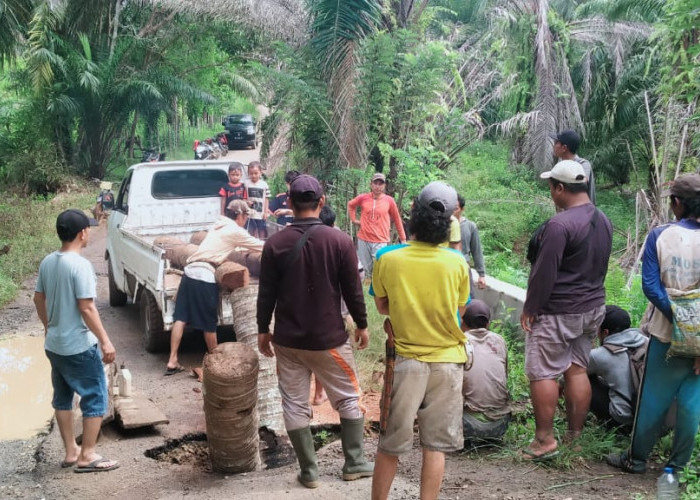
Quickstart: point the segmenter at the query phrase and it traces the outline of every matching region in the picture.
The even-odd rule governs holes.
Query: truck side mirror
[[[222,126],[226,127],[226,122],[224,121],[221,122]]]

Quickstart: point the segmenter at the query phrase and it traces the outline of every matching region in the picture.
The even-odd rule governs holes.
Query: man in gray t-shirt
[[[56,223],[57,233],[62,243],[60,250],[49,255],[41,262],[34,297],[37,313],[45,329],[45,351],[52,368],[51,376],[54,393],[52,403],[65,450],[65,458],[61,464],[63,468],[76,466],[76,472],[90,472],[107,471],[119,467],[118,462],[106,459],[96,453],[95,448],[103,417],[107,410],[108,396],[107,385],[102,362],[110,363],[115,360],[116,352],[104,329],[94,302],[96,295],[96,280],[92,264],[79,254],[88,242],[89,226],[97,224],[79,210],[66,210],[59,215]],[[81,396],[80,405],[83,416],[83,436],[81,446],[77,445],[74,434],[72,403],[75,392]]]
[[[566,130],[550,136],[554,141],[554,155],[560,160],[574,160],[582,166],[585,174],[588,179],[588,195],[592,204],[596,206],[596,194],[594,173],[590,161],[577,155],[580,144],[580,138],[578,133],[573,130]]]

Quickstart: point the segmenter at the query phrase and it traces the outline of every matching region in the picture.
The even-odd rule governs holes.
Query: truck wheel
[[[111,260],[107,259],[108,275],[109,303],[113,307],[120,307],[125,305],[127,301],[128,297],[126,293],[119,290],[115,282],[113,269],[111,264]]]
[[[169,335],[163,331],[163,325],[162,316],[155,299],[150,291],[143,289],[139,303],[139,312],[140,328],[143,334],[146,351],[154,353],[165,351],[169,343]]]

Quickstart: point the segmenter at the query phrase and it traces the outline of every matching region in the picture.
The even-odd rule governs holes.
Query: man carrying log
[[[216,268],[224,262],[231,251],[239,247],[254,252],[262,252],[263,242],[249,234],[244,228],[248,220],[249,208],[244,200],[233,200],[228,205],[225,216],[220,217],[209,230],[199,247],[187,260],[182,280],[178,289],[170,345],[170,355],[166,368],[165,375],[170,375],[184,371],[178,360],[178,351],[186,324],[203,331],[208,351],[211,352],[217,345],[216,328],[218,320],[219,288],[216,281]]]
[[[278,378],[285,425],[301,469],[297,480],[307,488],[319,487],[317,459],[310,427],[312,412],[309,402],[311,373],[323,385],[332,406],[340,414],[342,446],[345,460],[341,477],[347,481],[373,476],[373,464],[365,460],[363,450],[364,417],[359,405],[360,389],[352,349],[341,314],[340,303],[342,296],[357,326],[355,337],[360,349],[366,348],[369,342],[366,311],[353,243],[349,236],[323,224],[318,217],[326,199],[318,180],[308,175],[299,175],[290,184],[289,203],[295,217],[291,224],[268,239],[263,250],[257,307],[258,345],[260,352],[267,357],[277,356]],[[273,310],[275,315],[274,336],[269,329]]]

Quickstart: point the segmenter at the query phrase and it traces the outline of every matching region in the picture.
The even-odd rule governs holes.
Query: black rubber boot
[[[309,427],[298,429],[287,432],[299,463],[301,471],[298,475],[299,482],[304,486],[312,489],[320,486],[317,463],[317,458],[314,446],[312,433]]]
[[[342,479],[346,481],[351,481],[366,477],[373,477],[374,463],[365,460],[363,449],[364,418],[357,419],[341,419],[341,439],[345,462],[343,469]]]

